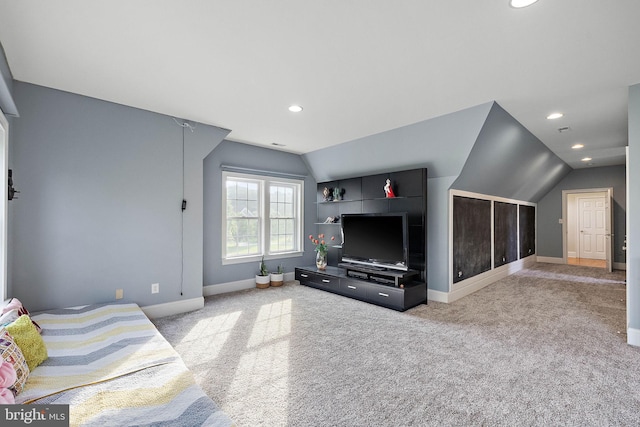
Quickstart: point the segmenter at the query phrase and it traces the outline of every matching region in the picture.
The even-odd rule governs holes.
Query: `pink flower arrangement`
[[[327,254],[328,250],[326,243],[324,234],[318,234],[317,238],[310,234],[308,237],[316,246],[315,251],[320,253],[324,255]],[[336,240],[334,236],[333,235],[330,239],[332,241]]]

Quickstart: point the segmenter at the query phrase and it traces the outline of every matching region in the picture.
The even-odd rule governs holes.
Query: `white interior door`
[[[608,233],[607,228],[608,219],[607,210],[607,198],[603,196],[601,197],[582,197],[578,198],[579,234],[579,257],[582,258],[603,260],[607,259],[607,249],[610,245],[610,237],[607,238]]]

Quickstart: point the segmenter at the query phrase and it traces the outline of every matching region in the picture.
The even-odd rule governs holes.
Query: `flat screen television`
[[[342,262],[360,264],[377,268],[395,269],[404,271],[408,271],[408,240],[407,213],[381,213],[376,214],[341,214],[342,246]]]

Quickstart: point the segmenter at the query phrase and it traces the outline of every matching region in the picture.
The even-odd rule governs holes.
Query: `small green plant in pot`
[[[271,280],[269,272],[264,261],[264,256],[263,256],[259,265],[259,271],[256,277],[256,287],[262,289],[268,288],[270,285],[270,280]]]
[[[282,286],[284,282],[284,269],[281,263],[277,268],[277,272],[275,273],[271,273],[271,278],[270,285],[275,287]]]

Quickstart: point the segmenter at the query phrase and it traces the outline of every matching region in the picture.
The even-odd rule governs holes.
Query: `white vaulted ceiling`
[[[513,9],[506,0],[320,0],[134,1],[38,0],[0,0],[0,36],[14,79],[231,129],[229,139],[259,145],[283,144],[282,150],[305,153],[495,100],[561,158],[575,168],[588,166],[579,159],[592,156],[591,166],[623,164],[627,133],[627,87],[640,82],[640,2],[636,0],[542,0],[527,8]],[[301,114],[287,111],[291,103],[304,106]],[[545,117],[558,110],[565,116],[552,122]],[[569,147],[578,141],[586,146],[578,152]]]

